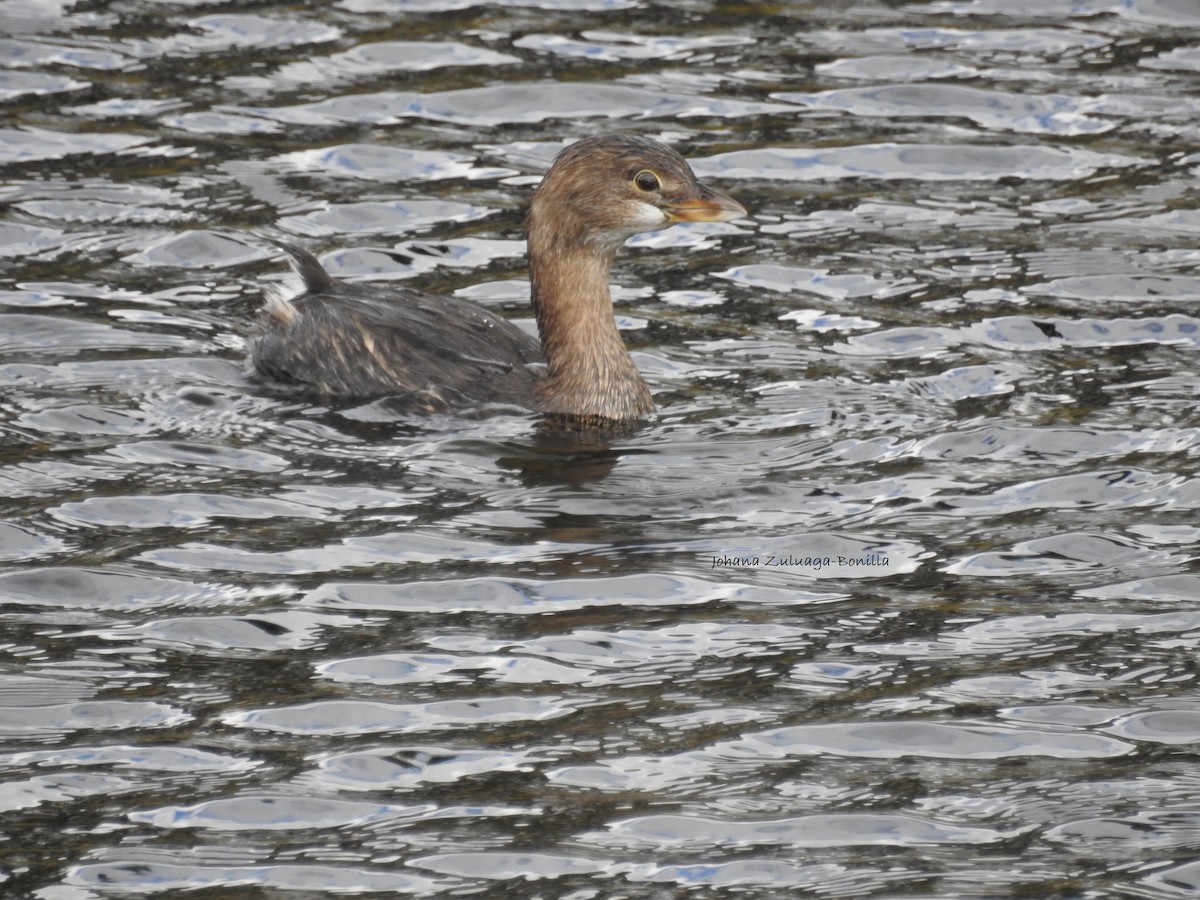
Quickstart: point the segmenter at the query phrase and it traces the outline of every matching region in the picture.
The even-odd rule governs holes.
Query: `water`
[[[0,883],[6,896],[58,900],[175,895],[297,898],[336,895],[562,897],[1183,897],[1200,895],[1198,452],[1200,33],[1196,0],[774,4],[609,0],[347,0],[296,5],[3,0],[0,4],[0,266],[0,708]],[[511,409],[415,419],[385,401],[327,406],[263,390],[246,379],[240,358],[265,284],[278,284],[285,268],[270,238],[304,241],[336,273],[459,293],[530,325],[520,216],[531,186],[565,140],[608,129],[666,138],[753,213],[738,223],[683,227],[633,240],[616,273],[617,317],[662,413],[640,432],[589,445],[552,440]]]

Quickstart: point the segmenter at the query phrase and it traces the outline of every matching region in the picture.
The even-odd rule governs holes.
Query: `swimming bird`
[[[747,215],[741,203],[700,182],[682,156],[663,144],[639,136],[605,135],[582,139],[562,150],[532,195],[526,223],[528,267],[540,341],[511,322],[465,300],[389,286],[344,282],[333,278],[309,252],[285,246],[302,281],[304,291],[293,299],[270,298],[249,355],[254,372],[271,381],[296,385],[327,398],[367,398],[410,394],[432,408],[484,402],[511,403],[554,416],[595,422],[626,422],[647,416],[655,410],[652,395],[625,347],[614,320],[608,277],[617,252],[630,236],[684,222],[725,222]]]

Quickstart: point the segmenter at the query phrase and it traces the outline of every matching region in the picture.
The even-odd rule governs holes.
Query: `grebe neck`
[[[548,374],[539,387],[540,408],[546,412],[589,418],[628,419],[646,415],[654,410],[650,392],[631,358],[615,324],[608,279],[617,249],[585,240],[564,240],[562,234],[549,236],[543,228],[532,227],[529,234],[529,257],[532,298]]]

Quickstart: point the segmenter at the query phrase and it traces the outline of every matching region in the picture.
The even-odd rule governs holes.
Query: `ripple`
[[[1066,460],[1081,462],[1091,459],[1107,460],[1135,453],[1183,452],[1200,441],[1200,432],[1147,429],[1143,431],[1112,430],[1096,430],[1084,428],[1025,427],[990,424],[941,434],[919,442],[914,452],[919,456],[943,460],[972,459],[1021,460],[1027,461]]]
[[[814,72],[822,76],[852,80],[883,81],[921,81],[945,78],[966,78],[978,74],[977,69],[950,61],[907,55],[876,55],[871,56],[837,60],[833,62],[819,64],[814,67]]]
[[[1117,567],[1139,568],[1143,569],[1183,563],[1183,558],[1164,552],[1152,552],[1137,543],[1111,535],[1088,533],[1065,533],[1015,544],[1011,549],[974,554],[955,561],[944,570],[951,574],[979,577],[1010,577],[1027,574],[1042,576],[1094,571]]]
[[[1200,891],[1200,861],[1188,862],[1157,871],[1143,878],[1143,883],[1153,892],[1153,896],[1168,896],[1191,897]]]
[[[91,568],[71,566],[55,566],[0,573],[0,587],[6,603],[38,607],[85,609],[118,609],[130,610],[177,604],[209,606],[226,598],[227,589],[219,585],[172,579],[117,571],[111,568]]]
[[[246,757],[234,756],[183,746],[159,745],[85,745],[18,752],[0,755],[0,765],[11,766],[24,765],[86,767],[100,766],[148,772],[163,772],[237,774],[259,767],[261,762]]]
[[[351,624],[352,620],[341,617],[306,614],[298,611],[278,613],[256,613],[243,616],[224,616],[214,615],[181,617],[106,629],[103,633],[105,639],[113,641],[136,641],[152,646],[185,647],[200,651],[207,650],[238,652],[245,651],[276,652],[300,650],[317,645],[326,629]]]
[[[440,200],[398,200],[388,202],[368,201],[344,204],[331,204],[322,209],[299,215],[281,217],[278,226],[290,232],[312,237],[340,234],[403,234],[446,222],[471,222],[493,214],[493,209]]]
[[[1162,601],[1193,601],[1200,589],[1200,575],[1192,574],[1179,574],[1141,578],[1122,583],[1086,589],[1079,592],[1080,596],[1104,600],[1119,599]]]
[[[614,861],[543,853],[526,853],[496,851],[490,852],[436,854],[407,861],[414,867],[466,878],[480,878],[494,880],[533,880],[567,878],[575,876],[613,874]]]
[[[916,658],[936,658],[959,655],[965,656],[1019,653],[1030,650],[1044,641],[1052,641],[1057,645],[1075,646],[1083,638],[1090,635],[1106,635],[1126,631],[1134,634],[1151,635],[1185,633],[1200,629],[1200,613],[1174,613],[1143,615],[1087,613],[1081,614],[1039,615],[1002,617],[940,634],[936,640],[867,645],[859,646],[860,651],[875,654]]]
[[[116,890],[133,894],[177,892],[225,888],[240,891],[255,887],[273,891],[329,892],[334,894],[393,893],[400,895],[432,895],[448,886],[430,879],[408,873],[360,868],[342,865],[292,864],[265,864],[246,866],[211,864],[177,864],[139,860],[128,862],[110,861],[72,866],[66,873],[66,884],[106,892]]]
[[[160,120],[164,127],[194,134],[205,135],[258,135],[277,134],[284,130],[283,125],[252,115],[209,110],[162,116]]]
[[[1147,274],[1105,274],[1072,276],[1023,287],[1022,292],[1027,294],[1071,299],[1092,300],[1101,297],[1107,302],[1153,303],[1170,302],[1200,302],[1200,277]]]
[[[1194,846],[1195,836],[1200,825],[1200,811],[1189,809],[1174,809],[1139,813],[1127,816],[1086,819],[1080,819],[1050,828],[1043,834],[1046,840],[1065,845],[1075,852],[1085,847],[1088,854],[1097,852],[1098,846],[1104,846],[1111,852],[1140,852],[1160,848],[1189,848]],[[1123,844],[1128,848],[1120,849]]]
[[[0,355],[23,355],[35,353],[63,355],[134,350],[193,350],[199,348],[197,342],[176,336],[145,331],[129,331],[104,324],[32,314],[13,313],[4,315],[4,330],[0,337]],[[33,415],[35,421],[44,417]]]
[[[306,776],[319,786],[342,791],[387,791],[411,789],[425,785],[454,783],[477,776],[495,773],[531,772],[536,764],[547,760],[529,751],[484,750],[438,746],[404,745],[331,755],[322,760],[317,771]]]
[[[282,456],[253,448],[193,442],[150,439],[124,443],[105,451],[106,455],[126,463],[137,465],[176,466],[193,470],[208,469],[265,473],[282,471],[291,464]]]
[[[497,614],[536,614],[600,606],[703,604],[735,595],[739,586],[716,584],[689,577],[661,575],[631,575],[580,579],[559,579],[544,581],[484,577],[438,581],[418,581],[390,584],[375,582],[325,584],[304,596],[302,604],[321,608],[427,612],[446,614],[475,611]]]
[[[625,60],[672,59],[686,59],[698,52],[753,43],[753,38],[741,35],[709,35],[686,36],[642,35],[601,31],[582,31],[579,39],[556,34],[526,34],[514,41],[514,46],[555,55],[599,61],[614,62]]]
[[[288,830],[358,826],[397,821],[421,821],[439,810],[432,804],[409,806],[283,795],[237,797],[210,801],[188,806],[170,806],[157,809],[129,813],[129,820],[162,828],[200,828],[224,831],[264,830]]]
[[[32,97],[53,95],[85,90],[91,86],[88,82],[79,81],[68,76],[52,75],[43,73],[0,70],[0,101],[9,101],[24,97]]]
[[[45,43],[27,39],[19,40],[0,38],[0,57],[8,67],[60,66],[92,70],[111,71],[128,68],[135,63],[123,54],[71,42]]]
[[[914,879],[912,874],[896,870],[876,871],[856,864],[853,869],[832,863],[803,864],[771,859],[745,859],[727,862],[636,867],[628,876],[629,880],[655,883],[672,882],[689,889],[705,886],[741,890],[750,885],[817,895],[868,896],[897,883]]]
[[[1101,707],[1076,703],[1042,703],[1035,706],[1022,706],[999,710],[996,713],[1002,718],[1020,723],[1073,728],[1092,728],[1107,724],[1120,716],[1128,713],[1129,709]],[[1053,679],[1058,673],[1033,673],[1035,678],[1046,678]]]
[[[137,56],[144,57],[184,58],[233,51],[259,51],[267,49],[285,48],[330,42],[340,37],[342,33],[338,28],[318,22],[271,18],[247,14],[213,14],[193,19],[187,23],[187,27],[168,37],[129,42],[125,45]]]
[[[208,524],[214,519],[238,519],[261,520],[277,518],[323,519],[327,515],[325,510],[285,500],[270,498],[242,498],[218,494],[186,493],[156,495],[95,497],[76,502],[63,504],[48,510],[49,514],[62,521],[77,525],[96,527],[151,528],[193,528]]]
[[[193,719],[191,715],[172,705],[146,701],[95,700],[66,704],[3,708],[0,717],[0,734],[24,738],[59,735],[76,732],[132,730],[150,730],[176,727]]]
[[[866,274],[831,274],[829,270],[764,264],[750,264],[732,268],[713,275],[746,286],[784,292],[800,292],[837,300],[865,298],[884,299],[913,292],[923,286],[913,280],[885,281]],[[790,313],[780,319],[787,320]]]
[[[953,49],[956,53],[989,60],[997,56],[1014,57],[1032,66],[1039,62],[1040,57],[1056,58],[1064,54],[1109,48],[1114,38],[1104,34],[1076,29],[1025,26],[1010,28],[992,27],[981,30],[971,30],[933,25],[912,27],[874,27],[836,30],[818,29],[806,32],[802,38],[811,45],[836,52],[871,53],[894,51],[898,47],[921,51]],[[900,56],[899,59],[924,60],[929,56]],[[914,11],[922,11],[925,7],[915,5],[908,7]],[[1031,11],[1030,16],[1036,18],[1039,12]]]
[[[934,82],[841,89],[814,93],[782,92],[770,95],[775,99],[822,111],[838,111],[864,117],[936,117],[965,118],[988,130],[1068,136],[1105,133],[1117,127],[1117,122],[1093,115],[1098,103],[1089,99],[1058,94],[1022,94]]]
[[[1159,475],[1133,469],[1092,472],[1038,479],[997,488],[987,495],[943,495],[940,499],[950,515],[1004,515],[1031,510],[1058,509],[1130,509],[1180,504],[1182,480],[1172,474]]]
[[[334,573],[345,569],[405,563],[444,563],[450,560],[486,560],[495,565],[555,557],[563,552],[563,545],[546,546],[517,546],[459,536],[424,534],[414,531],[402,531],[389,534],[349,538],[339,543],[322,547],[289,549],[273,552],[194,542],[171,547],[146,551],[141,558],[159,565],[189,571],[209,571],[213,569],[277,574]]]
[[[233,77],[226,81],[226,87],[246,91],[292,89],[317,83],[328,85],[372,79],[394,73],[431,71],[447,67],[506,66],[520,64],[520,58],[507,54],[455,41],[381,41],[357,45],[351,49],[326,56],[314,56],[306,60],[288,63],[269,76]]]
[[[1111,684],[1105,678],[1068,672],[1030,670],[1017,675],[991,675],[958,679],[953,683],[930,692],[932,695],[960,704],[1062,699],[1074,695],[1093,695],[1103,693]],[[1030,724],[1030,719],[1008,714],[1004,718],[1023,724]],[[1074,724],[1069,719],[1045,723],[1056,726]]]
[[[37,808],[45,804],[66,804],[89,797],[127,793],[134,789],[134,781],[110,776],[75,773],[71,774],[38,775],[22,781],[6,781],[0,796],[0,812],[12,812]]]
[[[364,13],[380,13],[390,15],[406,13],[431,13],[457,11],[486,5],[502,8],[524,8],[563,11],[616,11],[637,7],[637,0],[340,0],[338,6],[350,11]]]
[[[0,258],[9,258],[30,256],[47,252],[60,252],[67,236],[58,229],[20,223],[0,222]]]
[[[52,555],[66,549],[66,544],[58,538],[12,522],[0,522],[0,561],[10,561],[32,559]]]
[[[240,236],[207,229],[198,229],[164,236],[151,242],[140,251],[125,257],[124,262],[142,266],[162,266],[188,269],[201,268],[222,268],[242,265],[271,258],[273,251]]]
[[[59,132],[28,126],[16,128],[0,128],[0,163],[20,163],[55,160],[75,155],[92,155],[114,153],[144,146],[152,142],[149,137],[117,133],[87,132],[77,133]]]
[[[1138,65],[1146,68],[1171,71],[1200,72],[1200,48],[1192,47],[1181,47],[1162,53],[1155,57],[1139,60]]]
[[[365,683],[379,685],[418,684],[462,684],[485,683],[570,685],[593,682],[588,673],[542,660],[495,656],[457,656],[444,654],[414,653],[410,654],[393,654],[337,660],[317,665],[316,670],[318,675],[340,683]]]
[[[397,124],[411,118],[479,126],[543,122],[548,119],[613,118],[676,118],[696,116],[731,118],[754,116],[786,109],[782,104],[659,92],[608,84],[564,83],[518,83],[461,89],[429,94],[393,92],[347,95],[291,107],[231,109],[226,113],[257,116],[283,124],[320,126],[347,122],[367,124]]]
[[[784,654],[809,645],[816,633],[808,630],[776,625],[738,625],[696,622],[679,624],[663,629],[604,631],[579,630],[568,634],[523,641],[505,642],[508,650],[569,666],[576,678],[592,684],[611,680],[594,677],[603,669],[622,674],[616,681],[631,683],[630,673],[640,672],[643,679],[650,670],[675,669],[679,664],[707,658],[726,660],[748,658],[758,660]],[[510,664],[518,664],[522,658],[509,658]]]
[[[60,222],[105,223],[117,224],[130,223],[163,223],[188,221],[192,214],[181,210],[157,208],[146,194],[151,192],[121,191],[114,189],[102,192],[111,195],[126,194],[112,199],[89,198],[87,189],[76,186],[69,199],[44,199],[21,202],[15,205],[28,215]]]
[[[856,758],[895,759],[908,757],[954,759],[1000,759],[1044,756],[1059,759],[1103,759],[1127,755],[1135,750],[1132,744],[1099,735],[1023,730],[999,727],[965,726],[919,721],[892,721],[795,726],[749,735],[738,741],[715,745],[714,752],[735,757],[746,754],[770,759],[798,755],[831,754]]]
[[[997,843],[1017,836],[1020,832],[946,824],[911,815],[870,813],[866,814],[825,814],[791,818],[742,821],[694,816],[661,814],[631,818],[610,824],[610,835],[592,840],[634,847],[695,849],[718,846],[784,846],[794,848],[873,846],[903,847],[936,844],[984,844]]]
[[[1003,0],[940,0],[918,7],[929,11],[965,15],[1018,15],[1039,18],[1067,19],[1111,15],[1136,21],[1162,24],[1177,27],[1200,23],[1200,11],[1188,0],[1045,0],[1033,9],[1016,9]]]
[[[1173,709],[1137,713],[1120,719],[1104,730],[1110,733],[1127,739],[1165,745],[1188,745],[1200,742],[1200,714],[1191,709]]]
[[[408,733],[471,727],[494,727],[505,724],[544,721],[568,715],[575,711],[574,707],[557,698],[483,698],[404,705],[364,701],[324,701],[296,706],[244,711],[226,716],[223,722],[232,727],[302,735],[349,735],[387,732]]]
[[[903,383],[904,388],[919,397],[946,402],[958,402],[967,399],[1008,395],[1015,391],[1018,384],[1031,378],[1034,374],[1028,367],[1011,364],[997,365],[969,366],[950,369],[935,376],[905,379]]]
[[[272,165],[304,172],[317,172],[329,176],[366,179],[391,183],[425,182],[457,178],[473,179],[505,177],[516,173],[514,169],[480,168],[474,165],[477,158],[466,154],[404,148],[372,144],[345,144],[332,147],[293,152],[275,157],[268,162]]]
[[[1104,169],[1144,165],[1147,160],[1111,153],[1100,153],[1079,148],[1059,148],[1037,145],[909,144],[883,143],[819,149],[771,147],[734,151],[696,160],[694,168],[701,177],[789,181],[817,181],[847,178],[932,181],[995,181],[1007,178],[1056,181],[1085,179]]]
[[[1200,318],[1173,314],[1160,317],[1132,318],[1097,318],[1089,317],[1074,319],[1052,317],[1037,319],[1024,316],[1010,316],[986,319],[967,327],[961,335],[968,340],[988,346],[1025,350],[1045,349],[1063,346],[1105,348],[1149,344],[1200,346]]]

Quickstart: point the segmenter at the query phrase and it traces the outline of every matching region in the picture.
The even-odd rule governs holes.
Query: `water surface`
[[[1200,12],[1191,0],[753,4],[697,0],[348,0],[302,4],[0,1],[0,738],[0,886],[14,897],[79,900],[195,893],[207,897],[364,895],[554,897],[1186,897],[1200,894],[1198,457]],[[265,389],[246,377],[241,357],[266,285],[285,277],[275,238],[303,242],[336,274],[467,296],[532,328],[520,218],[531,187],[566,140],[617,129],[667,140],[752,212],[744,221],[676,228],[632,240],[614,277],[618,321],[661,411],[643,430],[594,444],[550,440],[520,411],[486,409],[416,419],[389,401],[327,405]]]

